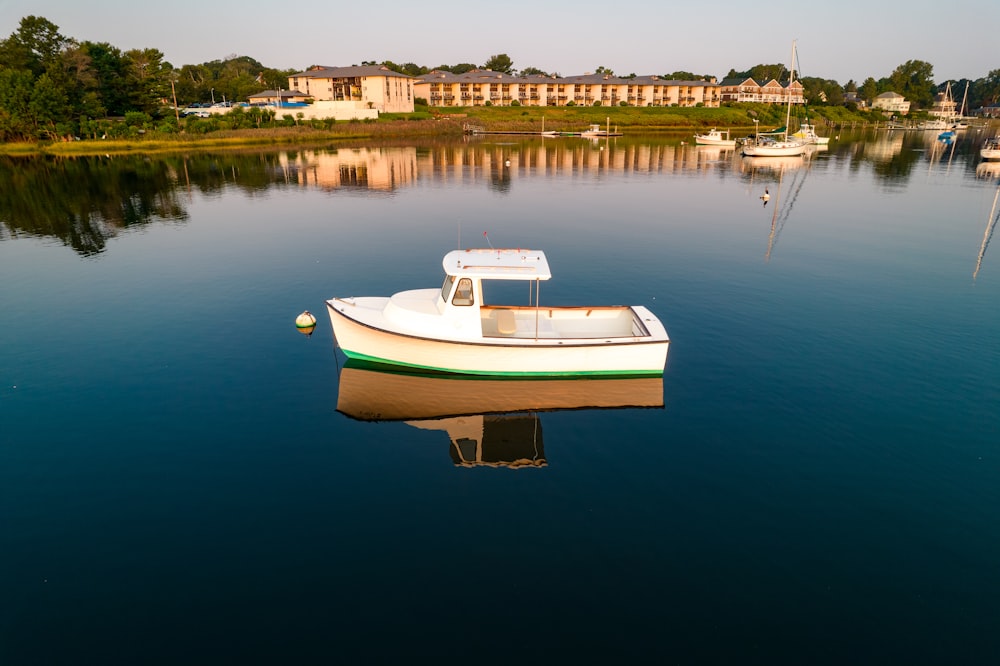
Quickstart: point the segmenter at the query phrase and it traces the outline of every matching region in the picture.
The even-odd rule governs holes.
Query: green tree
[[[30,96],[29,109],[37,133],[42,137],[53,139],[72,131],[71,118],[71,110],[69,106],[65,90],[54,81],[46,72],[36,79]]]
[[[163,62],[163,54],[158,49],[148,48],[146,49],[131,49],[125,52],[122,59],[125,69],[129,105],[127,109],[154,114],[170,96],[169,74],[172,69]]]
[[[876,81],[872,76],[865,79],[858,91],[860,98],[869,102],[869,103],[879,94],[880,94],[878,85]]]
[[[548,73],[540,69],[533,67],[527,67],[520,70],[520,75],[523,76],[541,75],[542,76],[550,76]]]
[[[986,77],[976,81],[976,91],[979,103],[977,106],[996,106],[1000,100],[1000,69],[995,69],[990,71]]]
[[[902,95],[919,108],[926,108],[930,106],[934,98],[933,66],[926,62],[918,60],[910,60],[895,69],[888,79],[892,90]]]
[[[16,31],[0,45],[0,67],[7,67],[13,69],[27,69],[36,77],[41,75],[67,45],[69,40],[59,33],[58,27],[46,19],[32,15],[22,18]]]
[[[490,57],[483,65],[483,69],[509,74],[513,74],[513,63],[510,57],[506,54],[497,54]]]
[[[96,89],[101,106],[105,109],[107,114],[121,117],[129,108],[129,97],[126,82],[126,66],[121,51],[107,42],[97,43],[84,41],[80,46],[90,59],[90,70],[96,81]]]
[[[30,72],[26,70],[0,69],[0,140],[7,141],[25,140],[31,137],[33,130],[30,107],[32,91],[34,81]]]

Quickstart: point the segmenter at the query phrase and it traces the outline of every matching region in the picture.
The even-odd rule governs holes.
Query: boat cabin
[[[546,257],[542,251],[522,249],[470,249],[449,252],[444,258],[445,278],[438,303],[439,312],[455,323],[456,330],[475,331],[486,337],[542,338],[587,338],[649,335],[637,321],[631,308],[624,306],[572,307],[541,307],[539,303],[539,288],[541,281],[551,279],[551,273]],[[523,305],[487,303],[485,283],[492,281],[520,281],[529,283],[527,303]]]

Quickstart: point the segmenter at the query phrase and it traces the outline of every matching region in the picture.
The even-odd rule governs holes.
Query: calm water
[[[0,161],[0,664],[353,663],[424,658],[473,663],[996,663],[1000,656],[1000,261],[988,244],[1000,171],[978,164],[982,134],[971,130],[952,146],[918,134],[844,134],[826,151],[784,166],[661,139],[527,139],[178,157]],[[323,299],[439,286],[444,252],[482,244],[484,231],[494,246],[544,248],[556,277],[542,288],[543,303],[644,303],[660,316],[674,340],[661,385],[541,384],[531,387],[366,374],[360,393],[333,341]],[[320,316],[316,332],[304,337],[292,322],[306,308]]]

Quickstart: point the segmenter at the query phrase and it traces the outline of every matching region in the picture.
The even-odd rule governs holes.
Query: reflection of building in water
[[[293,180],[305,186],[333,189],[356,187],[374,190],[392,190],[398,187],[412,184],[416,177],[416,148],[398,148],[363,147],[330,151],[304,151],[282,154],[280,163],[286,174],[286,180]]]
[[[306,150],[281,154],[279,167],[286,182],[326,189],[357,188],[389,191],[414,184],[421,179],[440,181],[487,181],[494,184],[508,183],[515,177],[543,174],[585,175],[610,172],[662,174],[704,172],[731,168],[734,151],[704,150],[688,145],[618,143],[607,139],[593,140],[566,138],[544,140],[534,138],[508,143],[478,141],[460,144],[438,144],[427,147],[367,147],[330,150]]]
[[[592,379],[512,379],[438,374],[423,375],[393,370],[349,360],[340,374],[337,410],[350,417],[365,421],[402,421],[419,429],[447,431],[451,442],[451,455],[456,465],[541,466],[547,464],[543,449],[539,412],[562,410],[663,407],[663,377]]]
[[[904,133],[897,131],[892,131],[880,136],[873,141],[867,141],[863,143],[863,153],[866,158],[874,162],[887,162],[896,156],[901,153],[903,147]]]

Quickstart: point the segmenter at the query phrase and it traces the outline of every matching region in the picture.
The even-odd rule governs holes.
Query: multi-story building
[[[289,88],[317,101],[354,103],[384,113],[408,113],[414,110],[414,89],[412,77],[390,70],[383,66],[326,67],[318,66],[288,77]]]
[[[426,99],[430,106],[439,107],[483,106],[487,105],[502,106],[520,105],[525,106],[618,106],[624,104],[634,106],[694,106],[719,107],[718,85],[714,79],[709,81],[674,81],[655,76],[624,78],[601,74],[589,74],[565,77],[553,77],[541,75],[518,76],[487,70],[474,70],[461,74],[436,70],[415,79],[414,96]]]

